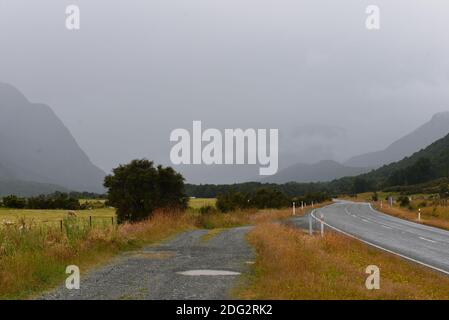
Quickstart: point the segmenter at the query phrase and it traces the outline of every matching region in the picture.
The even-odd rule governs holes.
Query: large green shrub
[[[126,165],[121,165],[113,170],[113,174],[106,177],[104,185],[108,190],[108,204],[116,208],[118,223],[122,223],[126,221],[134,222],[143,220],[147,218],[153,213],[155,209],[164,208],[168,208],[176,210],[183,210],[187,208],[188,200],[184,192],[184,179],[181,174],[169,167],[165,168],[161,166],[155,167],[153,162],[143,159],[141,160],[134,160]]]

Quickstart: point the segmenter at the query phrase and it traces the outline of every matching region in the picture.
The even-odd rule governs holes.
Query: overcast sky
[[[175,128],[191,128],[193,120],[203,120],[203,127],[226,128],[279,128],[284,165],[290,161],[310,162],[328,159],[343,161],[354,155],[383,148],[429,119],[434,113],[449,109],[449,2],[444,0],[365,1],[361,0],[117,0],[0,0],[0,81],[14,85],[32,101],[48,104],[62,120],[94,163],[106,171],[133,158],[145,157],[169,165],[170,133]],[[65,27],[65,7],[70,4],[78,4],[81,11],[81,30],[69,32]],[[381,8],[381,28],[377,32],[365,29],[366,7],[371,3]],[[197,172],[186,174],[191,182],[206,182],[206,177]]]

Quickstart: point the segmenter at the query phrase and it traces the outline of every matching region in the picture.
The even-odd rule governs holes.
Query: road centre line
[[[314,214],[317,210],[315,208],[311,213],[312,218],[319,222],[321,221],[324,225],[334,230],[347,236],[360,241],[364,243],[384,251],[398,256],[410,261],[411,261],[438,271],[447,275],[449,275],[449,271],[439,268],[415,259],[394,251],[388,249],[381,246],[368,241],[351,234],[331,225],[324,221],[317,218]]]

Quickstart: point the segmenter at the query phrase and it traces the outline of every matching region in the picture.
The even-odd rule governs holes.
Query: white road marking
[[[229,271],[225,270],[205,270],[201,269],[203,270],[191,270],[180,272],[177,273],[179,274],[189,276],[231,276],[240,275],[240,273],[238,272]]]
[[[387,229],[391,229],[389,230],[394,229],[390,227],[382,224],[381,224],[381,226]]]
[[[420,236],[419,238],[425,241],[431,242],[432,243],[436,243],[436,241],[423,237]]]
[[[430,268],[445,274],[449,276],[449,272],[445,270],[410,257],[394,251],[375,244],[371,242],[344,231],[327,223],[323,221],[323,224],[330,228],[347,236],[355,239],[367,244],[384,251],[398,256],[408,260],[419,264]],[[315,220],[320,221],[313,213],[317,210],[316,209],[311,212],[311,215]]]

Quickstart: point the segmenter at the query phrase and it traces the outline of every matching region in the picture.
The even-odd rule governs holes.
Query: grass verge
[[[403,219],[443,229],[449,230],[449,208],[440,206],[436,207],[427,207],[421,209],[421,220],[418,220],[418,214],[417,210],[410,210],[405,208],[395,207],[391,207],[385,206],[381,209],[379,205],[375,205],[375,209],[387,214]]]
[[[329,233],[323,238],[316,236],[310,236],[301,230],[282,225],[271,223],[265,223],[255,227],[248,236],[249,240],[256,250],[257,258],[250,274],[245,281],[245,286],[238,288],[235,294],[238,298],[247,299],[449,299],[449,277],[368,246],[362,243],[335,233]],[[378,265],[381,273],[380,290],[367,290],[365,286],[367,275],[365,271],[368,265]]]
[[[175,234],[195,227],[195,220],[187,214],[167,214],[157,213],[147,221],[134,224],[125,224],[118,227],[98,228],[83,227],[74,221],[66,220],[64,224],[64,232],[54,228],[36,228],[31,230],[12,228],[0,229],[0,299],[20,299],[27,298],[62,283],[66,276],[65,271],[67,265],[77,265],[83,270],[100,263],[104,262],[121,251],[135,249],[145,244],[150,244],[164,239]]]
[[[212,229],[206,241],[218,234],[222,228],[226,228],[259,223],[291,217],[291,209],[281,210],[243,211],[224,214],[215,212],[210,214],[200,214],[190,211],[183,213],[155,213],[148,221],[132,224],[126,224],[118,226],[104,225],[95,225],[91,228],[82,218],[64,218],[63,231],[59,227],[49,227],[45,225],[36,225],[34,220],[29,220],[29,225],[23,220],[23,224],[0,228],[0,299],[24,299],[35,296],[62,283],[67,276],[65,270],[67,265],[77,265],[82,270],[87,270],[94,266],[105,262],[122,251],[137,249],[145,245],[159,242],[184,231],[200,228]]]

